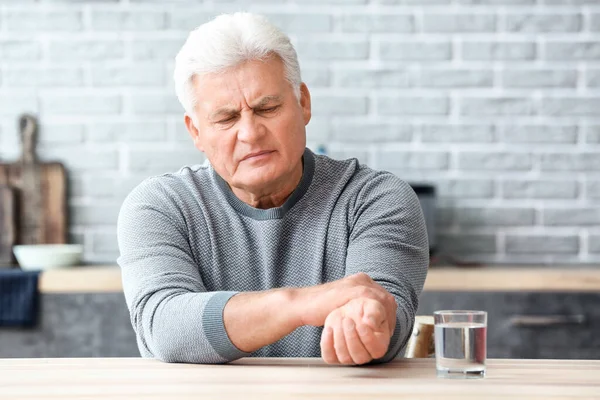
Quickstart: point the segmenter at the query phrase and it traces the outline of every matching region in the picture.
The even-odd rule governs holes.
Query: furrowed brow
[[[218,109],[209,115],[209,120],[214,121],[224,117],[229,117],[237,113],[239,113],[239,110],[235,108],[231,107],[223,107]]]
[[[281,102],[281,97],[276,95],[271,95],[273,96],[266,96],[260,99],[258,103],[255,104],[252,108],[256,109],[257,108],[262,108],[266,106],[271,103],[274,103]]]

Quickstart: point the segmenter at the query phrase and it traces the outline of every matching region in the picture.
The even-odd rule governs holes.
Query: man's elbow
[[[131,309],[131,315],[132,323],[135,328],[138,344],[143,356],[157,359],[164,362],[171,363],[216,364],[233,361],[238,354],[234,352],[229,352],[220,351],[219,347],[214,345],[207,334],[205,328],[216,329],[212,324],[207,325],[202,315],[194,314],[190,311],[201,309],[199,294],[191,294],[187,293],[174,295],[163,290],[146,297],[144,302],[134,303]],[[214,331],[211,330],[212,336],[220,337],[218,330]],[[246,355],[240,353],[240,357]],[[189,306],[189,310],[184,309]]]
[[[175,349],[170,346],[168,346],[153,344],[151,353],[152,357],[163,362],[168,363],[181,363],[185,362],[179,349]]]
[[[153,343],[151,351],[149,351],[149,357],[159,360],[166,363],[182,363],[205,364],[219,364],[226,363],[234,360],[227,360],[213,353],[189,349],[187,346],[175,346],[170,343],[166,343],[160,341]]]
[[[222,356],[218,353],[206,342],[203,346],[200,339],[196,337],[195,339],[179,332],[167,331],[155,328],[150,333],[148,329],[142,333],[144,339],[138,334],[138,341],[144,345],[148,357],[151,357],[167,363],[213,364],[221,364],[236,360],[236,358],[229,359]]]

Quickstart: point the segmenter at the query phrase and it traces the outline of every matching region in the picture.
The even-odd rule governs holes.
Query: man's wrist
[[[303,307],[305,288],[286,288],[281,291],[282,297],[282,308],[289,311],[289,320],[294,329],[305,325],[305,311]]]

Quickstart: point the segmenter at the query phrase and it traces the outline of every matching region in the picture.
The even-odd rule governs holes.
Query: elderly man
[[[360,364],[389,361],[400,353],[410,334],[428,266],[428,243],[421,207],[410,186],[390,173],[375,171],[353,159],[341,161],[312,153],[306,146],[305,127],[311,119],[311,100],[308,88],[301,80],[297,55],[288,37],[262,17],[245,13],[219,16],[193,31],[176,57],[174,77],[177,95],[185,111],[184,120],[196,148],[207,156],[205,163],[147,179],[129,194],[119,214],[118,235],[124,291],[142,357],[155,357],[167,362],[222,363],[246,356],[277,357],[321,357],[329,364]]]

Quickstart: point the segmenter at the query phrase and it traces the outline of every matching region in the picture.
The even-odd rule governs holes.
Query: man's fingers
[[[362,299],[355,299],[329,314],[326,320],[321,342],[321,351],[324,361],[330,364],[340,364],[347,365],[364,364],[374,359],[381,358],[386,354],[395,325],[395,309],[393,315],[389,307],[380,301],[363,297]]]
[[[385,290],[373,287],[356,287],[356,293],[355,298],[358,299],[363,298],[370,299],[384,303],[387,301],[387,298]]]
[[[379,302],[375,301],[366,301],[364,303],[363,316],[362,321],[373,328],[376,332],[377,331],[381,330],[381,327],[385,321],[387,316],[385,307]]]
[[[359,337],[364,347],[368,352],[373,360],[383,357],[387,351],[389,345],[390,337],[387,330],[381,332],[377,332],[368,325],[361,323],[356,326]]]
[[[396,314],[398,306],[396,300],[394,296],[390,294],[388,297],[389,301],[389,305],[390,306],[386,307],[388,312],[387,318],[389,325],[388,323],[390,330],[390,335],[393,335],[393,333],[396,323]]]
[[[380,284],[376,282],[367,274],[363,272],[360,272],[347,277],[341,281],[352,288],[353,292],[351,296],[354,300],[359,299],[370,299],[381,302],[385,309],[385,317],[389,320],[390,334],[393,334],[395,325],[397,305],[395,297],[390,293]]]
[[[326,325],[324,328],[321,339],[321,354],[324,361],[329,364],[338,364],[339,362],[336,355],[334,344],[333,329],[329,326]]]
[[[354,364],[364,364],[372,360],[370,353],[366,350],[356,330],[355,322],[350,318],[346,317],[343,320],[343,328],[347,347]]]
[[[386,321],[388,328],[388,329],[390,336],[392,336],[394,332],[394,330],[396,326],[396,313],[394,309],[394,312],[389,316],[387,321]]]
[[[343,317],[338,317],[332,325],[333,327],[333,334],[334,346],[337,358],[341,364],[348,365],[354,364],[353,360],[349,353],[345,338],[344,329],[342,322]]]

